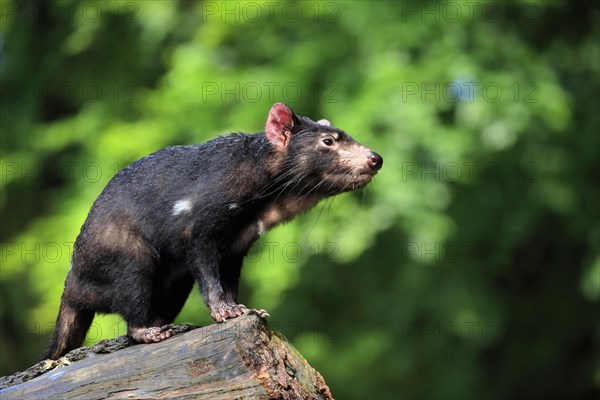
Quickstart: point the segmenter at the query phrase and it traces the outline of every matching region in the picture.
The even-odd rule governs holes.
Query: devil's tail
[[[81,346],[94,317],[94,311],[78,309],[66,303],[63,298],[61,302],[59,313],[57,318],[56,327],[49,346],[44,354],[42,359],[57,359],[61,357],[71,350]]]

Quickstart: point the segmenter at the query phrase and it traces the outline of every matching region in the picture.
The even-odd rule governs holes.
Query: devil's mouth
[[[353,183],[365,185],[369,183],[374,175],[369,173],[363,173],[359,174],[352,174],[351,176],[351,180],[349,177],[349,180],[353,182]]]
[[[339,173],[328,176],[326,181],[335,182],[335,186],[341,190],[345,191],[359,189],[367,185],[371,180],[375,174],[369,171],[370,172],[351,172]]]

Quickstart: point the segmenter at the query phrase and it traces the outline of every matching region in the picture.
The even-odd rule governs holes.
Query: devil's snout
[[[371,152],[368,157],[368,163],[369,167],[376,171],[377,171],[382,167],[383,163],[383,159],[380,155],[375,152]]]

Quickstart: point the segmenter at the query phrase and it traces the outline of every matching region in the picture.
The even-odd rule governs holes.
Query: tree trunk
[[[0,378],[0,398],[5,399],[59,399],[79,398],[92,399],[201,398],[206,399],[332,399],[331,394],[323,379],[280,334],[270,331],[263,320],[253,315],[245,315],[221,324],[198,328],[182,325],[173,325],[176,335],[160,343],[133,345],[127,337],[104,341],[91,348],[80,348],[55,361],[48,360],[40,362],[26,371],[11,376]]]

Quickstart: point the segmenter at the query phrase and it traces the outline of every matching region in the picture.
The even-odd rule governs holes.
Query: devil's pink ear
[[[328,127],[331,127],[331,122],[326,119],[319,119],[321,120],[317,121],[317,124]]]
[[[265,129],[265,133],[269,141],[277,148],[282,148],[286,146],[290,139],[292,127],[294,126],[294,114],[292,110],[283,103],[275,103],[270,110]]]

